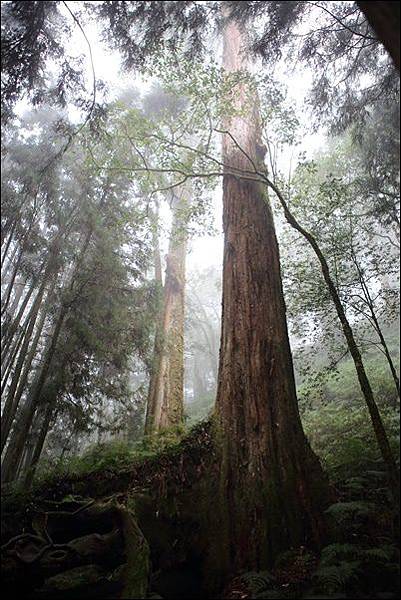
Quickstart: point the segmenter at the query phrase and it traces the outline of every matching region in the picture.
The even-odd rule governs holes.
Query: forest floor
[[[2,566],[3,590],[25,598],[93,598],[138,597],[161,598],[204,598],[208,588],[207,573],[201,561],[211,535],[203,516],[206,496],[211,491],[204,482],[216,472],[210,423],[197,424],[184,436],[161,436],[156,442],[131,446],[115,443],[106,444],[38,478],[30,493],[15,488],[2,491]],[[324,462],[329,473],[336,501],[328,509],[329,539],[319,556],[306,547],[294,548],[278,557],[268,571],[231,574],[219,598],[399,598],[399,559],[397,521],[390,499],[383,466],[373,453],[358,451],[357,435],[348,452],[349,464],[335,462],[327,441]]]

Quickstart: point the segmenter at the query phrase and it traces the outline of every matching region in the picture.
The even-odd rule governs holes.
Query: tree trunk
[[[155,411],[156,391],[156,385],[158,381],[158,375],[160,367],[163,345],[163,285],[161,258],[160,254],[159,231],[159,207],[157,206],[154,216],[153,230],[154,267],[154,274],[156,290],[156,300],[157,306],[156,325],[149,385],[146,407],[146,412],[144,434],[148,435],[153,432]]]
[[[184,305],[186,248],[187,242],[185,209],[188,204],[188,190],[183,186],[179,193],[179,197],[174,197],[173,218],[167,261],[165,282],[163,290],[163,306],[155,342],[155,354],[149,390],[145,433],[149,434],[182,423],[183,419],[184,354]]]
[[[49,345],[46,351],[44,361],[41,369],[33,384],[31,393],[28,397],[19,417],[16,422],[10,442],[6,450],[2,466],[2,482],[14,481],[21,460],[24,448],[33,419],[40,401],[42,390],[47,378],[56,349],[58,340],[66,314],[66,309],[62,307],[59,314]]]
[[[304,544],[318,546],[324,534],[322,506],[328,499],[327,483],[318,460],[312,451],[304,435],[298,409],[292,360],[288,336],[280,270],[279,254],[272,215],[261,183],[236,178],[231,169],[249,170],[250,166],[245,153],[258,162],[260,143],[257,103],[243,84],[239,84],[233,92],[235,108],[242,109],[242,115],[233,116],[225,125],[242,150],[227,133],[223,139],[223,163],[230,166],[223,178],[223,221],[225,234],[223,272],[223,307],[218,386],[216,404],[216,433],[221,453],[219,484],[220,506],[218,539],[213,540],[215,568],[222,574],[237,569],[262,569],[271,564],[278,552],[289,547]],[[242,53],[244,42],[243,33],[237,24],[230,22],[225,26],[223,60],[227,73],[246,69],[246,61]]]
[[[399,473],[382,419],[367,375],[359,348],[356,342],[352,328],[349,322],[339,295],[331,275],[327,261],[314,236],[301,226],[289,209],[284,197],[276,185],[265,178],[266,181],[278,198],[283,209],[287,222],[305,238],[313,249],[320,263],[323,276],[336,310],[355,368],[362,393],[370,416],[376,439],[382,458],[387,470],[389,485],[397,506],[400,498]]]
[[[389,53],[398,71],[400,71],[400,3],[397,1],[383,1],[357,1],[359,7],[365,15],[374,31]]]
[[[377,322],[377,330],[381,344],[389,366],[394,382],[397,392],[398,397],[400,398],[400,384],[397,372],[385,339],[382,331],[379,324]],[[396,401],[394,405],[397,405]]]
[[[400,397],[400,387],[398,375],[386,342],[386,341],[376,314],[374,303],[368,286],[365,280],[363,271],[360,267],[352,245],[352,259],[357,270],[359,279],[368,309],[369,309],[373,326],[376,331],[383,349],[384,354],[387,360],[394,382],[397,392],[398,397]]]
[[[8,287],[6,292],[4,301],[2,305],[1,312],[1,317],[5,313],[7,313],[7,310],[11,296],[15,280],[20,268],[20,265],[24,255],[24,245],[19,254],[8,283]]]
[[[8,254],[8,253],[13,237],[17,222],[17,219],[15,219],[12,226],[11,226],[6,245],[5,246],[3,253],[2,251],[1,262],[1,269],[3,269],[3,266]],[[5,243],[5,241],[6,237],[2,238],[1,247],[3,247],[3,243]]]
[[[2,416],[1,435],[1,451],[3,451],[6,442],[21,398],[26,386],[32,363],[36,353],[37,348],[44,324],[48,311],[49,305],[52,299],[52,291],[49,291],[47,297],[45,305],[42,310],[39,322],[37,326],[35,335],[33,340],[20,377],[17,379],[18,387],[13,387],[13,381],[12,383],[7,398]],[[18,371],[18,364],[15,369]]]
[[[37,281],[35,279],[31,284],[29,289],[25,296],[23,301],[14,320],[9,324],[3,326],[2,329],[1,335],[3,339],[2,340],[1,358],[2,364],[5,359],[11,347],[12,342],[13,338],[19,327],[26,308],[32,295],[36,288]]]
[[[44,445],[51,421],[56,410],[55,402],[48,401],[42,418],[42,422],[39,429],[37,438],[31,455],[24,466],[23,480],[24,482],[24,489],[29,489],[32,483],[36,470]]]
[[[29,324],[29,318],[27,321],[20,332],[18,338],[15,340],[14,344],[6,356],[6,359],[2,362],[1,367],[1,376],[2,380],[1,385],[1,395],[3,395],[3,392],[7,384],[8,380],[13,368],[14,362],[17,356],[18,356],[19,350],[24,339],[27,328]]]
[[[25,281],[21,278],[15,285],[15,289],[14,298],[8,312],[10,319],[13,319],[16,311],[19,305],[25,285]]]

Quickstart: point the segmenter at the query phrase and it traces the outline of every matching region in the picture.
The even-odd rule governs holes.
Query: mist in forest
[[[7,592],[29,598],[396,598],[399,593],[399,457],[400,341],[399,250],[400,244],[399,2],[144,2],[7,2],[2,2],[1,377],[2,578]]]

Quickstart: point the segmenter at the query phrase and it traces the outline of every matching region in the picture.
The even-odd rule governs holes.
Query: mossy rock
[[[26,598],[66,598],[147,598],[150,564],[148,544],[137,524],[133,510],[115,502],[97,502],[91,501],[77,510],[65,511],[63,503],[34,516],[31,521],[31,531],[21,533],[2,546],[2,577],[8,591]]]
[[[85,587],[100,583],[105,583],[106,579],[101,568],[93,564],[74,568],[63,572],[47,579],[41,589],[37,592],[38,594],[51,595],[49,594],[57,595],[64,592],[71,592],[71,594],[75,594]]]

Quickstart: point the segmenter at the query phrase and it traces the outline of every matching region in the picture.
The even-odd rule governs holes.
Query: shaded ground
[[[194,427],[186,437],[157,452],[139,452],[134,456],[110,455],[110,450],[97,451],[96,460],[74,471],[56,473],[37,483],[31,493],[24,494],[15,490],[4,490],[2,506],[2,567],[3,589],[13,595],[29,598],[111,598],[122,597],[201,598],[208,593],[208,572],[205,560],[210,536],[219,534],[208,527],[207,510],[213,497],[216,469],[210,423],[204,423]],[[304,547],[291,549],[279,557],[268,572],[233,574],[219,596],[230,598],[396,598],[398,590],[398,553],[395,516],[388,495],[384,472],[381,463],[371,457],[361,466],[359,462],[333,481],[336,501],[329,509],[330,539],[319,557]]]

